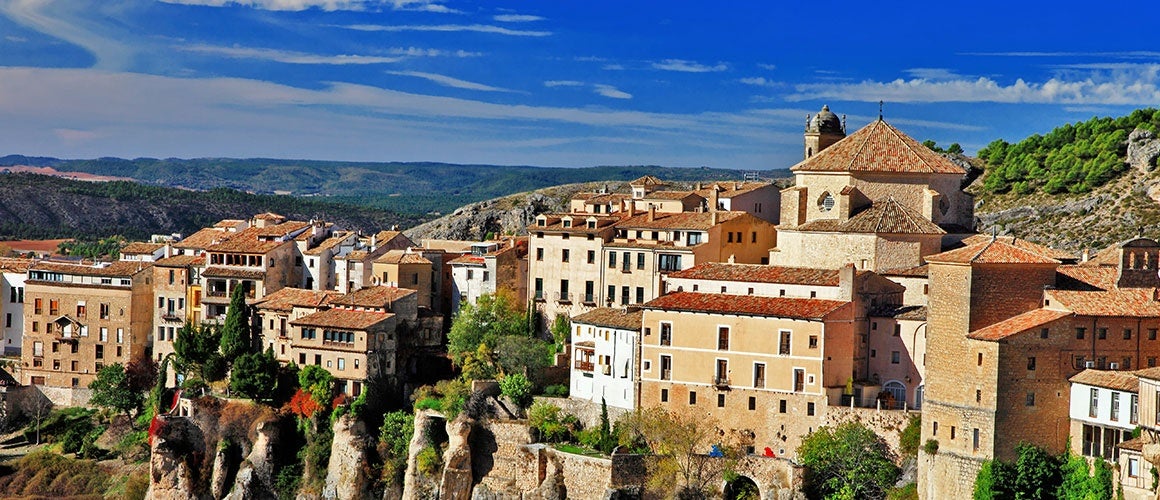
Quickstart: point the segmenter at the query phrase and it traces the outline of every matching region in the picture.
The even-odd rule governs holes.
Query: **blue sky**
[[[915,138],[961,143],[970,153],[995,138],[1014,140],[1063,124],[1160,104],[1160,48],[1155,39],[1160,8],[1137,2],[1128,10],[1086,3],[814,2],[721,2],[330,0],[0,0],[0,153],[66,157],[264,157],[380,161],[431,161],[558,166],[649,164],[754,169],[786,168],[800,159],[804,118],[825,104],[848,117],[850,132],[877,117],[879,100],[885,100],[885,118]]]

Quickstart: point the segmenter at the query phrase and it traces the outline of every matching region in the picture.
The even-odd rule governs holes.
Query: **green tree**
[[[1014,488],[1017,500],[1042,500],[1053,499],[1057,487],[1060,483],[1060,468],[1058,459],[1052,456],[1043,449],[1033,445],[1023,443],[1015,447],[1018,457],[1014,465]]]
[[[316,402],[325,408],[329,408],[334,391],[335,385],[335,379],[328,371],[317,365],[307,365],[299,371],[298,378],[301,389],[309,393]]]
[[[976,477],[973,493],[973,500],[1004,500],[1012,497],[1012,492],[1009,488],[1012,481],[1011,472],[1005,464],[999,461],[987,460],[983,464]]]
[[[947,153],[954,154],[963,154],[964,151],[960,144],[956,143],[952,143],[946,150]]]
[[[187,322],[177,333],[174,342],[174,348],[178,370],[187,375],[192,373],[207,382],[219,380],[224,377],[223,361],[219,352],[221,336],[220,329],[215,325],[209,324],[195,325]]]
[[[659,407],[652,407],[638,410],[619,421],[623,430],[621,434],[622,444],[642,442],[655,457],[648,465],[649,476],[647,487],[668,498],[707,498],[725,477],[725,473],[734,467],[738,456],[736,447],[722,442],[717,421],[712,417],[691,411],[686,408],[674,411]],[[708,454],[715,448],[721,451],[723,456],[714,458]]]
[[[379,455],[384,458],[384,465],[382,477],[387,484],[401,487],[404,473],[406,469],[410,443],[414,432],[414,417],[412,413],[403,411],[394,411],[385,414],[380,431]]]
[[[275,393],[279,364],[272,349],[268,349],[265,353],[252,353],[244,354],[237,358],[234,364],[230,379],[230,386],[231,390],[251,399],[262,401],[270,401]]]
[[[570,319],[567,315],[561,314],[556,317],[550,329],[555,347],[555,352],[563,352],[563,348],[569,342],[571,331],[571,323]]]
[[[485,345],[488,351],[495,351],[499,338],[506,336],[530,337],[527,313],[519,308],[511,293],[501,289],[494,295],[482,295],[475,304],[464,304],[455,316],[448,334],[448,352],[457,366],[463,366],[466,357],[477,352],[480,345]]]
[[[92,394],[90,401],[92,405],[109,408],[128,415],[132,412],[139,411],[144,401],[143,393],[130,389],[128,382],[128,377],[123,366],[120,363],[104,366],[97,374],[96,379],[89,384]]]
[[[833,428],[821,427],[807,436],[797,450],[799,463],[806,467],[806,490],[814,498],[830,498],[835,494],[840,498],[866,498],[877,499],[884,498],[899,476],[900,470],[894,463],[894,456],[882,438],[860,423],[849,422]]]
[[[253,338],[251,330],[251,308],[245,303],[246,293],[246,288],[245,284],[238,284],[234,289],[231,295],[230,304],[221,331],[220,351],[226,360],[237,360],[241,355],[250,353],[253,347]]]
[[[522,409],[528,407],[532,402],[533,398],[532,391],[533,385],[522,373],[512,373],[504,376],[499,382],[502,395],[507,397]]]
[[[543,369],[551,364],[554,348],[550,343],[539,339],[522,336],[509,335],[498,338],[495,348],[496,354],[496,363],[499,373],[507,375],[526,372],[533,380],[538,380],[538,376]]]

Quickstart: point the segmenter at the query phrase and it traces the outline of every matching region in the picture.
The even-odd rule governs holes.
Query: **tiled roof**
[[[961,248],[925,257],[928,262],[955,263],[990,263],[1013,264],[1059,264],[1058,260],[1022,249],[997,239],[988,239],[988,240]]]
[[[252,227],[236,233],[227,233],[229,238],[206,247],[206,251],[257,254],[265,254],[289,242],[285,241],[261,241],[258,236],[269,236],[264,232],[272,229]],[[282,235],[281,230],[272,234]]]
[[[541,214],[546,216],[547,226],[539,226],[538,223],[528,226],[528,231],[532,233],[543,231],[558,232],[581,233],[602,229],[613,225],[627,216],[627,212],[621,212],[613,215],[603,214]],[[572,217],[572,227],[564,227],[561,218],[567,216]],[[595,219],[596,225],[595,229],[587,227],[587,219]]]
[[[695,192],[705,198],[709,197],[712,190],[717,189],[719,199],[722,198],[729,198],[739,196],[752,191],[766,187],[771,186],[773,183],[765,182],[742,182],[729,181],[725,182],[718,182],[710,186]]]
[[[402,250],[391,250],[375,260],[376,263],[399,264],[432,264],[431,261],[418,254],[411,253],[407,253]]]
[[[216,223],[215,223],[213,227],[218,228],[231,228],[235,227],[247,221],[239,219],[224,219]]]
[[[929,277],[929,266],[926,264],[914,267],[888,270],[881,271],[879,274],[886,276],[911,277]]]
[[[246,231],[252,231],[259,236],[264,237],[281,237],[298,231],[310,226],[310,222],[298,221],[287,221],[276,225],[259,228],[255,227],[247,229]]]
[[[330,303],[337,306],[380,308],[386,307],[391,303],[417,293],[415,290],[402,288],[383,286],[374,286],[360,289],[343,296],[331,299]]]
[[[741,295],[712,294],[688,292],[675,292],[657,298],[643,305],[647,309],[712,313],[800,319],[821,319],[850,303],[836,300],[753,296]]]
[[[621,308],[613,308],[601,307],[573,317],[571,321],[575,324],[581,324],[635,331],[640,331],[642,323],[643,311],[639,309],[629,312]]]
[[[215,228],[204,228],[184,238],[180,241],[172,245],[176,248],[204,249],[212,245],[216,241],[223,240],[239,233],[237,233]]]
[[[253,217],[253,219],[258,220],[284,220],[285,218],[284,216],[271,212],[266,212],[264,213],[258,214]]]
[[[1023,239],[1010,236],[995,236],[994,238],[1022,249],[1037,253],[1046,257],[1059,260],[1072,260],[1077,258],[1075,256],[1067,252],[1036,243]],[[968,246],[974,244],[983,243],[992,238],[992,235],[976,234],[962,240],[963,244]]]
[[[224,267],[208,267],[202,272],[202,276],[207,277],[234,278],[245,279],[262,280],[265,276],[264,272],[257,270],[249,270]]]
[[[443,251],[455,253],[470,252],[472,245],[478,243],[477,241],[438,239],[422,239],[421,241],[423,250]]]
[[[128,261],[118,261],[107,264],[109,265],[96,266],[85,264],[75,264],[58,262],[40,261],[31,265],[28,269],[56,272],[73,275],[112,277],[129,277],[144,269],[151,267],[152,262]]]
[[[132,242],[121,249],[120,254],[152,254],[166,245],[161,244],[142,242]]]
[[[1114,267],[1079,265],[1065,265],[1057,268],[1057,287],[1061,289],[1084,290],[1110,290],[1116,287],[1118,269]]]
[[[366,330],[393,317],[394,313],[363,311],[335,308],[314,313],[291,321],[292,326],[309,326],[353,330]]]
[[[180,267],[199,266],[205,264],[205,257],[203,256],[177,255],[160,259],[154,262],[154,265],[160,267]]]
[[[348,235],[345,234],[340,236],[333,236],[325,240],[316,246],[305,251],[304,253],[308,255],[321,255],[324,251],[339,245],[343,242],[347,240]]]
[[[647,213],[635,215],[616,224],[617,229],[667,229],[690,230],[706,230],[714,226],[712,222],[714,213],[708,212],[682,212],[676,213],[656,212],[651,222]],[[745,212],[735,211],[715,211],[717,224],[723,223],[745,215]]]
[[[1151,380],[1160,381],[1160,367],[1152,367],[1139,370],[1134,372],[1138,378],[1143,378]]]
[[[642,199],[647,200],[651,199],[670,200],[683,200],[694,196],[701,197],[700,195],[692,191],[655,191],[650,193],[645,194]]]
[[[331,299],[340,295],[336,292],[330,291],[320,291],[305,289],[286,287],[266,296],[253,304],[257,308],[266,310],[289,311],[295,306],[317,308],[327,305]]]
[[[479,256],[467,254],[449,261],[449,264],[456,265],[485,265],[485,259],[483,256]]]
[[[1145,444],[1149,444],[1143,436],[1121,442],[1116,446],[1122,450],[1128,450],[1141,453]]]
[[[868,172],[966,174],[964,169],[919,143],[883,120],[879,119],[791,168],[794,172],[822,171],[827,172]]]
[[[1139,380],[1136,373],[1126,371],[1106,370],[1086,369],[1071,377],[1069,381],[1074,384],[1083,384],[1091,386],[1105,388],[1122,391],[1137,392],[1139,385]]]
[[[1078,315],[1110,317],[1136,317],[1141,318],[1160,317],[1160,300],[1157,300],[1158,290],[1151,288],[1118,288],[1104,291],[1046,290],[1045,294],[1056,303]]]
[[[22,273],[26,272],[31,265],[35,262],[31,259],[11,258],[0,258],[0,272],[11,272]]]
[[[716,263],[709,262],[698,264],[691,268],[668,274],[669,278],[697,279],[702,280],[794,284],[821,286],[839,286],[839,270],[773,266],[769,265]]]
[[[364,250],[356,250],[339,257],[335,259],[357,260],[361,260],[367,257],[368,252]]]
[[[646,175],[629,182],[629,186],[640,186],[661,185],[665,183],[658,178],[653,176]]]
[[[1072,314],[1071,312],[1045,309],[1037,309],[1013,317],[977,330],[968,334],[968,338],[987,341],[1000,341],[1012,336],[1046,324]]]
[[[883,200],[876,201],[869,207],[845,221],[839,222],[835,220],[820,220],[812,221],[797,227],[796,229],[806,231],[829,231],[849,233],[925,234],[945,234],[944,230],[916,211],[900,203],[891,196]]]
[[[872,311],[869,316],[876,317],[893,318],[898,320],[926,321],[928,310],[926,306],[914,305],[891,305],[889,306],[880,306]]]

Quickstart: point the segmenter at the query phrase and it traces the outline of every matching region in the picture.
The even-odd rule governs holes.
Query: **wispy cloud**
[[[583,82],[571,80],[551,80],[543,82],[545,87],[553,88],[558,87],[578,87],[587,85]]]
[[[772,64],[762,63],[757,63],[757,67],[767,70],[771,71],[776,69],[776,65]]]
[[[477,24],[465,25],[444,24],[440,25],[379,25],[357,24],[345,26],[346,28],[360,31],[377,32],[405,32],[409,31],[426,32],[473,32],[514,36],[543,37],[553,35],[550,31],[515,30],[497,26]]]
[[[962,79],[965,77],[952,70],[944,68],[910,68],[903,71],[915,79],[940,80],[947,80]]]
[[[463,14],[463,12],[446,6],[441,3],[430,0],[393,0],[391,3],[394,10],[405,11],[431,12],[436,13]]]
[[[607,64],[603,66],[602,65],[602,69],[612,71],[621,71],[625,69],[624,65],[618,64]]]
[[[17,36],[9,35],[4,37],[7,41],[15,43],[23,43],[28,41],[27,38]]]
[[[442,13],[463,13],[448,7],[439,2],[428,0],[278,0],[159,0],[165,3],[216,7],[235,6],[247,7],[264,10],[279,11],[301,11],[315,9],[326,11],[359,11],[375,9],[380,9],[384,7],[399,11],[412,11]]]
[[[521,22],[533,22],[545,20],[545,18],[540,16],[532,15],[508,14],[494,15],[493,20],[500,22],[518,23]]]
[[[205,45],[193,45],[189,46],[178,47],[180,50],[197,53],[221,55],[229,58],[266,60],[291,64],[353,65],[381,64],[398,62],[405,58],[400,56],[389,57],[360,55],[320,55],[289,51],[262,48],[228,47]]]
[[[386,73],[402,76],[407,76],[425,79],[444,86],[462,89],[491,92],[513,92],[511,90],[468,81],[438,74],[414,71],[389,71]]]
[[[1001,57],[1106,57],[1126,59],[1147,59],[1160,58],[1160,51],[1119,51],[1095,52],[1052,51],[1008,51],[1004,52],[966,52],[960,53],[957,55],[972,56]]]
[[[16,0],[8,2],[0,3],[0,12],[17,23],[45,34],[61,39],[78,46],[92,54],[96,61],[94,66],[101,69],[114,70],[129,69],[135,51],[131,46],[106,33],[101,33],[101,28],[82,19],[82,13],[75,12],[71,9],[82,8],[77,4],[55,4],[41,0]]]
[[[632,99],[632,95],[626,92],[622,91],[611,85],[601,84],[594,84],[594,91],[599,95],[610,98],[619,99]]]
[[[677,59],[666,59],[661,61],[652,63],[652,68],[660,70],[682,72],[690,72],[697,73],[726,71],[728,67],[725,63],[719,62],[715,65],[707,65],[692,61]]]
[[[741,83],[748,85],[762,87],[778,87],[782,85],[781,83],[762,77],[747,77],[737,80]]]
[[[1135,104],[1153,104],[1160,101],[1160,65],[1138,65],[1128,70],[1116,71],[1095,71],[1078,78],[1055,77],[1042,82],[1030,82],[1020,79],[1006,86],[986,77],[940,81],[921,79],[901,79],[885,82],[867,80],[858,83],[806,84],[796,85],[795,93],[785,97],[791,101],[826,98],[850,101],[877,101],[883,99],[896,102],[975,102],[1126,105]]]

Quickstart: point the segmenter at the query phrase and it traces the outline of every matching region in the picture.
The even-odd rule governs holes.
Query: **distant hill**
[[[244,159],[219,158],[177,159],[138,158],[134,159],[108,158],[76,160],[11,155],[0,158],[0,166],[29,165],[108,176],[128,178],[155,185],[203,190],[223,187],[262,194],[286,193],[296,196],[327,196],[337,201],[411,214],[448,213],[466,204],[556,185],[600,181],[626,181],[645,175],[653,175],[671,181],[692,181],[716,179],[741,180],[747,172],[743,170],[646,166],[603,166],[580,168],[480,165],[465,165],[425,162],[350,162],[256,158]],[[787,177],[788,169],[757,172],[761,178]]]
[[[248,218],[257,213],[272,211],[297,220],[319,219],[333,222],[344,228],[375,231],[395,226],[410,227],[422,221],[417,217],[397,214],[386,210],[362,207],[319,199],[250,194],[223,188],[206,191],[194,191],[146,185],[132,182],[85,182],[34,174],[10,173],[0,175],[0,240],[122,235],[132,239],[143,239],[152,234],[190,233],[226,218]]]

